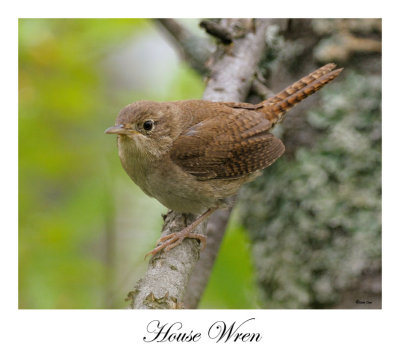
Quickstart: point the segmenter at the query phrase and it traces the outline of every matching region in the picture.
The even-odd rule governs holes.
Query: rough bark
[[[174,248],[169,251],[162,251],[151,258],[146,275],[137,282],[135,289],[128,294],[128,299],[131,299],[131,308],[144,309],[172,309],[183,308],[183,301],[184,291],[194,265],[199,260],[200,248],[199,243],[194,239],[185,239],[183,243]],[[162,231],[162,236],[181,230],[195,219],[194,215],[189,216],[169,211],[165,218],[164,225]],[[194,232],[204,234],[205,232],[205,224],[201,224]]]
[[[323,64],[334,62],[345,69],[337,80],[290,111],[281,125],[274,132],[279,134],[286,147],[285,155],[252,183],[246,185],[241,189],[240,218],[249,235],[252,245],[254,268],[261,294],[260,304],[266,308],[379,308],[381,304],[381,80],[381,55],[379,46],[381,35],[381,21],[377,19],[292,19],[289,26],[283,33],[277,34],[267,52],[275,51],[269,61],[268,87],[278,91]],[[357,301],[371,301],[364,305]]]

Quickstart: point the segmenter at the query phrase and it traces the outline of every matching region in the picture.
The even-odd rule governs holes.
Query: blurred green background
[[[135,186],[121,168],[118,157],[115,138],[104,134],[104,130],[113,124],[118,111],[125,105],[139,99],[166,100],[201,98],[205,83],[180,60],[152,21],[135,19],[19,19],[19,308],[123,308],[127,306],[124,298],[145,271],[147,264],[143,255],[153,247],[159,235],[162,221],[161,214],[167,210],[155,200],[148,197]],[[238,222],[234,215],[229,227],[211,279],[201,303],[200,308],[258,308],[257,292],[249,250],[249,241],[246,231]],[[197,21],[187,21],[187,26],[197,29]]]

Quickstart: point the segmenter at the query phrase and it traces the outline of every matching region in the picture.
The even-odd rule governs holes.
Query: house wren
[[[252,180],[259,175],[261,170],[271,165],[284,153],[285,148],[282,142],[270,132],[273,126],[282,120],[287,111],[337,77],[343,69],[335,69],[336,65],[331,63],[324,66],[299,80],[276,95],[256,105],[236,102],[214,102],[202,100],[192,100],[169,102],[137,101],[124,107],[117,117],[115,125],[107,129],[105,133],[118,135],[118,148],[122,166],[130,177],[145,193],[154,198],[170,209],[184,213],[201,214],[195,221],[180,232],[164,236],[158,241],[159,245],[148,254],[154,254],[165,248],[168,250],[181,243],[186,237],[199,239],[205,247],[205,236],[192,233],[193,229],[217,209],[225,206],[227,197],[235,195],[241,185]]]

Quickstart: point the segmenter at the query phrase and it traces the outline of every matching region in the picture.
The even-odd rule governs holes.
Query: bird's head
[[[157,156],[166,152],[171,146],[173,141],[179,134],[179,129],[177,124],[173,122],[175,110],[174,103],[146,101],[139,101],[128,105],[121,110],[116,119],[115,125],[105,130],[105,134],[117,134],[119,137],[119,143],[126,144],[128,143],[140,153],[149,154]]]

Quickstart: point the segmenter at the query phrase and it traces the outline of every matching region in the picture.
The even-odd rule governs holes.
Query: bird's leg
[[[154,255],[160,251],[164,249],[167,251],[173,248],[182,243],[182,241],[186,238],[198,239],[202,246],[202,251],[206,245],[206,236],[201,234],[197,234],[192,232],[195,228],[212,214],[218,208],[210,208],[196,219],[195,221],[180,231],[169,234],[162,237],[157,241],[158,246],[151,251],[145,255],[145,259],[149,255]]]

